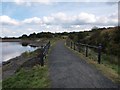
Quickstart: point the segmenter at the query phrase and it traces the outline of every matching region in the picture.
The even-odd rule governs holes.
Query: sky
[[[99,0],[99,2],[94,0],[84,0],[84,2],[81,1],[83,0],[70,0],[69,2],[64,0],[55,0],[57,1],[51,0],[46,0],[42,1],[38,0],[31,1],[33,0],[25,0],[27,1],[21,0],[2,0],[2,2],[0,2],[0,26],[1,30],[0,33],[0,37],[6,37],[4,36],[11,37],[17,37],[22,35],[25,34],[29,35],[31,33],[36,32],[34,33],[43,32],[54,32],[52,33],[59,32],[70,32],[77,31],[77,32],[81,31],[85,31],[89,30],[93,27],[95,26],[100,27],[113,27],[118,25],[118,0],[111,0],[113,1],[105,0]]]

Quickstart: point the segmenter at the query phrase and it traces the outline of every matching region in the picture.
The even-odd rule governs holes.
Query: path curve
[[[52,88],[117,88],[117,84],[116,86],[112,81],[108,79],[104,76],[96,69],[95,68],[95,67],[85,62],[87,61],[80,59],[80,57],[78,56],[70,50],[69,49],[65,47],[64,42],[64,41],[60,40],[62,41],[58,41],[52,49],[50,53],[48,58],[49,68],[51,83]]]

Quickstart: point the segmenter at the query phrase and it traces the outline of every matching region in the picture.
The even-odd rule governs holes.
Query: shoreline
[[[36,62],[36,59],[38,63],[38,58],[39,60],[38,55],[35,55],[36,51],[38,51],[39,48],[36,49],[36,50],[29,52],[24,52],[20,54],[20,55],[10,59],[8,61],[2,62],[1,66],[2,68],[2,80],[4,80],[14,75],[18,70],[22,68],[22,65],[24,65],[24,63],[29,62],[31,60],[35,62]]]
[[[21,42],[23,40],[19,39],[0,39],[0,42]]]
[[[27,56],[23,55],[26,53],[24,52],[22,53],[20,54],[22,55],[17,56],[14,58],[12,58],[5,62],[2,62],[2,80],[6,79],[10,77],[15,74],[18,69],[21,68],[22,65],[30,59],[34,57],[32,56]],[[32,53],[36,52],[34,51],[36,50],[32,51]]]
[[[5,39],[1,41],[0,39],[1,44],[2,43],[7,42],[13,43],[11,42],[18,42],[23,46],[37,47],[39,47],[36,43],[31,41],[32,40],[28,40],[14,39]],[[13,59],[22,55],[23,53],[28,52],[30,51],[25,51],[20,54],[14,57],[12,57],[5,61],[2,61],[0,64],[0,66],[7,64],[12,60],[10,59]],[[31,51],[29,52],[34,52],[32,51]],[[36,50],[36,49],[35,48],[35,50]]]
[[[30,62],[34,62],[35,65],[36,61],[37,63],[39,58],[37,57],[39,53],[40,55],[40,50],[39,52],[40,48],[37,48],[36,50],[29,52],[24,52],[20,54],[22,55],[17,56],[14,58],[12,58],[5,62],[2,62],[2,75],[3,77],[2,78],[3,80],[10,77],[15,74],[18,69],[21,68],[22,65],[26,62],[30,60],[32,61]],[[28,45],[36,47],[41,47],[41,45],[45,45],[47,43],[47,39],[46,41],[44,40],[38,40],[40,41],[34,40],[35,41],[29,40],[24,40],[24,43],[28,43]],[[23,42],[22,39],[21,42]]]
[[[12,40],[14,39],[10,40],[11,39],[3,41],[1,42],[20,42],[21,45],[26,44],[28,44],[25,46],[38,47],[40,47],[35,43],[30,43],[33,41],[27,40],[23,41],[25,40]],[[4,65],[8,64],[12,61],[18,57],[19,57],[26,52],[28,51],[25,51],[23,52],[19,55],[9,59],[6,61],[2,61],[1,64]],[[35,51],[31,51],[28,53],[36,51],[34,50]],[[36,50],[37,50],[37,49],[36,48]]]
[[[20,39],[0,39],[1,44],[3,42],[19,42],[24,46],[28,46],[28,45],[32,47],[37,47],[44,46],[44,41],[45,42],[47,41],[45,40],[40,39],[42,40],[39,39],[37,40],[38,39],[33,40],[25,39],[26,40]],[[42,41],[43,43],[41,43]],[[41,45],[40,46],[40,44],[41,44]]]

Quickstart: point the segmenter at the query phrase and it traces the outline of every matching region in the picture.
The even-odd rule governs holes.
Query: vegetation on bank
[[[31,62],[29,61],[25,62],[16,72],[14,75],[9,78],[8,78],[4,80],[3,79],[2,86],[3,90],[9,88],[50,88],[49,72],[48,71],[48,58],[46,58],[45,61],[45,66],[43,67],[41,67],[40,63],[36,63],[34,66],[33,62],[29,63]],[[39,53],[40,55],[40,49],[38,49],[32,52],[25,52],[21,55],[24,56],[25,58],[32,57],[36,57]],[[30,64],[32,63],[33,64],[32,66],[34,67],[27,69],[24,67],[26,64],[26,63]],[[55,38],[53,39],[49,39],[51,42],[51,47],[58,39],[59,38]]]
[[[45,88],[49,87],[48,71],[48,70],[47,66],[43,67],[39,66],[41,65],[37,65],[35,66],[30,70],[29,70],[25,71],[27,70],[22,69],[13,76],[14,77],[9,78],[4,81],[3,82],[3,88]]]
[[[49,87],[50,82],[49,84],[48,74],[48,70],[47,66],[42,67],[39,65],[34,66],[31,70],[28,70],[22,69],[13,76],[5,80],[4,80],[2,84],[4,85],[2,85],[4,90],[4,88],[45,88]]]
[[[88,44],[98,46],[100,44],[102,44],[102,51],[107,54],[111,54],[116,56],[120,56],[120,34],[119,36],[120,32],[120,27],[114,27],[110,28],[94,28],[90,31],[78,32],[74,32],[69,34],[69,38],[76,42],[79,42]]]
[[[34,60],[35,64],[33,63],[31,64],[32,66],[27,69],[22,66],[18,69],[20,70],[17,70],[15,74],[8,78],[3,80],[2,85],[3,90],[9,88],[46,88],[50,87],[50,81],[48,77],[49,77],[48,69],[47,65],[47,61],[45,59],[45,66],[43,67],[41,67],[40,63],[36,63],[36,60],[35,62]],[[30,52],[26,52],[22,54],[25,58],[28,57],[36,57],[40,51],[38,48],[36,51]],[[30,62],[31,61],[28,61],[24,62],[30,64]]]

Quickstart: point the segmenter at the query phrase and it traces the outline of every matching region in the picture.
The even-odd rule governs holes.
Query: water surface
[[[21,42],[0,42],[0,52],[1,50],[0,54],[0,58],[1,58],[0,62],[5,61],[6,61],[17,56],[22,55],[20,54],[26,51],[32,51],[36,49],[30,46],[21,46],[23,45],[19,43]]]

